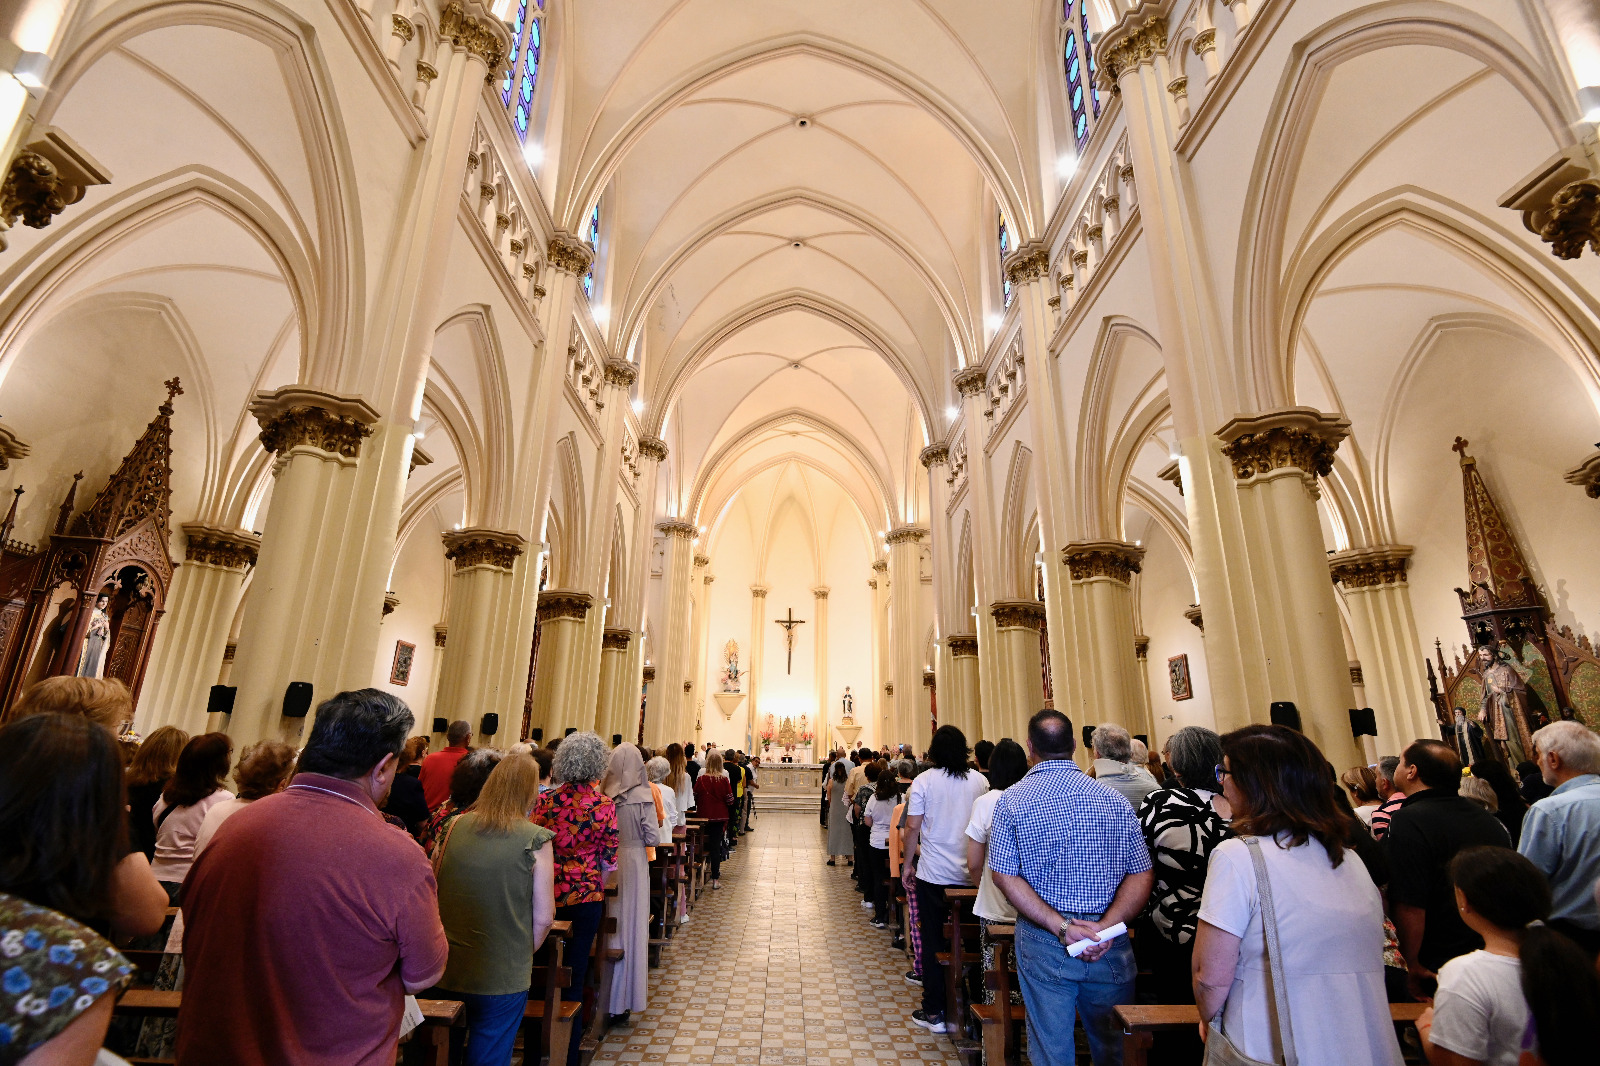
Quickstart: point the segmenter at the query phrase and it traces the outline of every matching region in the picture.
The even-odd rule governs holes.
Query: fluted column
[[[665,551],[664,596],[665,616],[657,630],[659,645],[655,650],[654,661],[658,671],[655,698],[646,725],[646,743],[652,747],[664,746],[687,735],[685,724],[684,685],[689,679],[690,631],[690,587],[694,558],[693,543],[699,531],[691,522],[669,520],[658,523],[656,528],[663,534]]]
[[[1356,649],[1360,659],[1364,696],[1375,711],[1379,732],[1377,747],[1381,753],[1397,752],[1416,739],[1435,736],[1436,728],[1427,691],[1416,664],[1426,658],[1418,639],[1406,575],[1412,550],[1411,546],[1393,545],[1345,550],[1329,558],[1331,577],[1343,590]]]
[[[583,652],[586,621],[594,605],[593,597],[587,592],[570,589],[548,589],[538,594],[537,621],[542,625],[534,685],[531,726],[543,729],[545,738],[560,737],[566,728],[590,729],[593,724],[593,701],[582,706],[573,699],[574,693],[584,688],[578,675],[583,665]]]
[[[753,583],[750,587],[751,597],[750,661],[746,674],[749,692],[749,697],[745,704],[745,743],[751,745],[760,727],[759,707],[761,702],[760,683],[764,673],[764,650],[767,624],[766,599],[769,587]]]
[[[596,729],[609,744],[614,734],[621,734],[625,742],[631,739],[624,722],[618,720],[617,710],[619,704],[618,689],[629,685],[625,673],[628,648],[632,641],[632,634],[629,630],[606,627],[603,633],[597,700]]]
[[[998,657],[1001,645],[995,638],[994,617],[984,606],[1004,597],[1006,584],[1002,574],[998,514],[989,463],[984,461],[986,440],[982,428],[988,423],[983,414],[987,385],[984,369],[975,366],[963,369],[953,376],[953,382],[962,398],[964,434],[968,458],[966,470],[973,527],[972,557],[975,602],[978,612],[971,625],[976,629],[980,699],[973,709],[975,732],[983,738],[997,741],[1002,735],[993,732],[991,716],[1004,698],[1002,679],[1007,671]]]
[[[973,744],[984,735],[980,712],[978,637],[969,633],[947,635],[944,642],[949,670],[949,681],[940,687],[940,721],[957,725]]]
[[[1028,719],[1043,706],[1044,692],[1039,630],[1045,617],[1045,605],[1033,600],[1009,600],[992,603],[989,611],[994,623],[994,641],[998,647],[993,658],[1001,672],[998,687],[1001,697],[992,709],[986,702],[984,709],[984,737],[996,741],[1004,737],[1021,738],[1025,735]]]
[[[1154,735],[1143,694],[1140,664],[1135,652],[1135,633],[1131,587],[1132,576],[1139,571],[1144,549],[1121,541],[1085,541],[1068,544],[1061,553],[1068,571],[1073,605],[1072,617],[1076,630],[1071,643],[1077,653],[1072,672],[1078,675],[1071,691],[1079,698],[1075,707],[1058,698],[1055,704],[1079,724],[1117,721],[1135,734]]]
[[[695,554],[690,584],[694,609],[690,611],[693,618],[693,631],[691,636],[688,675],[691,686],[685,696],[687,713],[683,741],[700,741],[706,710],[706,693],[713,690],[707,683],[706,653],[710,622],[710,587],[715,577],[709,573],[710,559],[704,554]]]
[[[612,732],[621,732],[627,741],[636,738],[644,664],[647,658],[654,659],[655,649],[646,647],[644,628],[658,471],[668,454],[667,444],[658,438],[646,436],[638,440],[637,459],[639,466],[639,501],[633,517],[634,526],[630,542],[633,546],[625,588],[612,591],[613,606],[612,613],[618,627],[631,629],[636,636],[629,643],[622,668],[626,683],[615,688],[615,704],[611,710]],[[660,688],[652,687],[650,710],[655,714],[654,697]]]
[[[933,587],[933,613],[936,641],[934,669],[943,683],[940,689],[939,723],[956,725],[973,740],[977,739],[965,716],[965,705],[953,682],[954,661],[948,644],[951,632],[967,632],[971,619],[961,617],[966,603],[965,592],[955,580],[956,562],[954,555],[957,547],[947,514],[950,489],[948,477],[949,446],[939,443],[923,449],[918,458],[927,471],[929,482],[929,510],[931,517],[931,548]]]
[[[871,658],[873,670],[872,700],[863,710],[875,726],[879,743],[901,743],[908,739],[894,735],[892,722],[893,684],[888,653],[888,606],[890,593],[887,560],[878,559],[871,565],[875,576],[867,582],[872,591],[871,604]]]
[[[927,624],[922,602],[920,572],[920,548],[927,529],[915,526],[901,526],[887,532],[890,589],[889,634],[892,679],[895,685],[895,711],[893,721],[896,735],[921,750],[929,739],[925,716],[919,716],[918,709],[924,698],[922,678],[924,668],[923,639]]]
[[[812,589],[814,600],[814,623],[815,659],[814,680],[816,711],[812,716],[815,737],[812,748],[815,758],[825,751],[831,724],[830,689],[828,667],[828,599],[831,589],[825,586],[817,586]]]
[[[182,527],[186,537],[185,564],[177,569],[166,605],[166,618],[157,635],[136,718],[136,729],[144,734],[165,725],[175,725],[193,734],[204,731],[210,687],[218,682],[230,630],[243,592],[245,576],[258,557],[260,539],[248,531],[212,527],[189,522]]]
[[[483,713],[496,712],[505,726],[520,723],[527,653],[516,642],[516,627],[505,624],[515,608],[514,572],[524,562],[525,538],[513,532],[471,527],[442,534],[446,558],[453,566],[446,621],[447,630],[453,637],[442,652],[437,694],[433,708],[438,716],[477,723]]]

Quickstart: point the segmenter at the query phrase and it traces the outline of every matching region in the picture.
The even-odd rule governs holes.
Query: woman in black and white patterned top
[[[1149,794],[1140,812],[1141,825],[1151,850],[1156,880],[1151,898],[1153,922],[1159,935],[1151,953],[1159,985],[1158,1003],[1193,1003],[1190,973],[1197,918],[1212,850],[1231,835],[1228,825],[1232,813],[1221,793],[1214,768],[1223,761],[1220,737],[1212,730],[1192,725],[1176,732],[1168,741],[1163,755],[1179,783]]]

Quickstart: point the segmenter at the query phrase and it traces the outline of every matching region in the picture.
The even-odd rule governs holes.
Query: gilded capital
[[[1048,276],[1050,272],[1048,244],[1039,240],[1024,243],[1005,259],[1002,266],[1007,278],[1014,287]]]
[[[963,368],[955,373],[952,380],[959,392],[964,396],[972,395],[982,392],[986,387],[986,374],[981,366],[974,365]]]
[[[44,130],[43,136],[19,149],[4,172],[0,187],[0,217],[7,227],[19,222],[31,228],[44,228],[67,207],[80,201],[89,186],[110,183],[111,175],[61,131],[51,127],[39,126],[34,131]]]
[[[1196,605],[1192,605],[1183,612],[1184,617],[1203,634],[1204,630],[1203,615],[1200,606]]]
[[[625,360],[612,358],[606,361],[604,371],[605,380],[607,384],[622,388],[630,388],[636,380],[638,375],[637,367],[632,363]]]
[[[587,273],[594,259],[594,248],[566,231],[558,231],[550,238],[546,257],[553,268],[580,278]]]
[[[448,627],[443,624],[438,624],[433,627],[434,635],[434,643],[436,648],[445,648],[447,644],[447,639]]]
[[[381,616],[386,617],[394,612],[402,602],[393,590],[386,592],[381,610]]]
[[[659,463],[665,461],[669,453],[668,447],[664,441],[658,437],[649,436],[641,438],[638,442],[638,451],[641,456]]]
[[[507,571],[514,570],[517,557],[523,553],[527,541],[518,533],[475,527],[442,533],[446,558],[452,562],[457,572],[480,566],[485,566]]]
[[[696,554],[693,559],[693,566],[699,568],[704,568],[710,566],[710,561],[709,557],[703,554]]]
[[[1140,572],[1142,558],[1146,551],[1141,547],[1119,541],[1086,541],[1069,543],[1062,551],[1062,562],[1068,566],[1071,580],[1082,581],[1097,578],[1107,578],[1125,585],[1131,582],[1132,575]]]
[[[812,589],[814,597],[818,599],[828,599],[832,588],[825,586],[817,586]]]
[[[923,686],[930,689],[936,689],[936,675],[934,671],[926,670],[923,673],[922,682]]]
[[[624,628],[608,628],[603,629],[602,640],[602,650],[625,651],[629,646],[632,636],[632,631]]]
[[[1150,638],[1146,635],[1140,634],[1136,634],[1134,638],[1134,651],[1137,659],[1141,661],[1147,660],[1150,643]]]
[[[888,570],[888,561],[881,559],[872,562],[871,569],[879,573],[886,574]]]
[[[1166,19],[1162,17],[1144,18],[1139,11],[1130,12],[1114,27],[1103,33],[1097,47],[1100,53],[1099,66],[1107,72],[1114,83],[1122,74],[1142,64],[1152,62],[1156,56],[1165,52],[1168,40]]]
[[[212,527],[197,523],[185,523],[181,527],[186,537],[185,559],[190,562],[242,571],[254,565],[259,555],[260,537],[249,531]]]
[[[537,621],[543,622],[555,619],[569,619],[581,621],[585,619],[595,600],[590,593],[569,589],[548,589],[538,593],[536,617]]]
[[[978,639],[976,635],[970,634],[952,634],[947,639],[947,645],[952,657],[976,657],[978,653]]]
[[[770,587],[754,584],[750,586],[751,595],[756,599],[764,599],[767,595]]]
[[[915,543],[928,535],[928,528],[910,525],[896,527],[887,532],[885,539],[886,543],[891,546],[903,543]]]
[[[1039,630],[1045,621],[1046,615],[1045,605],[1033,600],[1005,600],[993,602],[990,606],[990,612],[998,628],[1021,628]]]
[[[655,682],[656,678],[656,666],[647,663],[643,668],[642,675],[642,680],[644,684],[650,684]]]
[[[1216,433],[1224,443],[1222,451],[1232,462],[1236,478],[1242,480],[1284,469],[1295,469],[1311,477],[1325,476],[1332,471],[1336,448],[1349,433],[1349,419],[1323,413],[1309,407],[1295,407],[1260,415],[1235,417]]]
[[[298,446],[308,446],[347,458],[358,458],[363,441],[379,418],[378,412],[359,397],[343,396],[298,386],[287,386],[270,393],[259,392],[248,408],[261,426],[260,441],[269,452],[280,455]]]
[[[926,469],[934,465],[947,463],[949,459],[949,446],[943,443],[938,443],[924,448],[919,455],[919,460]]]
[[[499,73],[511,46],[509,31],[506,24],[495,18],[487,8],[476,0],[451,0],[440,14],[439,31],[441,41],[448,41],[452,46],[482,60],[492,75]]]
[[[1414,549],[1408,545],[1387,545],[1377,547],[1355,548],[1337,552],[1329,557],[1330,576],[1336,584],[1343,584],[1347,589],[1402,585],[1407,583],[1406,572]]]
[[[699,530],[693,523],[672,519],[657,523],[656,529],[666,536],[690,540],[698,536]]]
[[[1216,29],[1213,27],[1197,32],[1192,44],[1194,52],[1198,55],[1203,55],[1216,49]]]

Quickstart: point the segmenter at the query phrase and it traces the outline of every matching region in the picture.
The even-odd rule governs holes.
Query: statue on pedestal
[[[842,717],[841,719],[844,724],[853,724],[853,708],[854,702],[849,686],[845,686],[842,701]]]
[[[1476,650],[1480,661],[1483,691],[1482,703],[1478,719],[1484,726],[1498,753],[1512,767],[1529,757],[1533,750],[1528,723],[1529,692],[1523,675],[1508,653],[1497,645],[1482,645]]]
[[[97,597],[95,608],[91,614],[88,628],[75,672],[78,677],[102,678],[104,674],[106,653],[110,638],[111,629],[108,612],[109,596],[103,593]]]
[[[741,675],[738,656],[739,650],[736,640],[730,639],[724,646],[724,657],[725,665],[720,674],[721,691],[728,693],[739,692]]]

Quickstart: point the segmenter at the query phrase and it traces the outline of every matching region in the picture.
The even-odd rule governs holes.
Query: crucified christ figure
[[[794,643],[794,631],[796,626],[805,624],[804,620],[793,619],[792,607],[787,609],[787,617],[783,619],[775,619],[774,621],[785,629],[785,639],[787,655],[786,668],[786,674],[792,674],[792,655]]]

